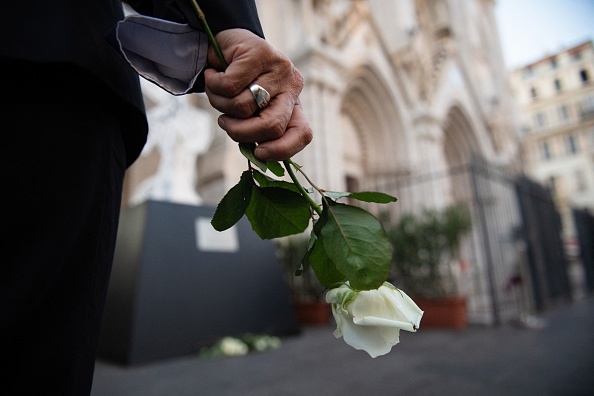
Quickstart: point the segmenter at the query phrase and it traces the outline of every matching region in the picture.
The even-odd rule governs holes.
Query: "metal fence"
[[[405,213],[419,212],[426,208],[442,208],[449,204],[464,204],[469,208],[473,221],[472,233],[463,241],[460,262],[454,267],[460,293],[468,297],[468,317],[470,323],[496,324],[519,318],[547,305],[551,298],[569,294],[569,283],[564,283],[567,278],[566,263],[563,256],[551,253],[560,241],[560,225],[538,223],[539,212],[544,220],[557,216],[554,206],[543,205],[543,194],[534,202],[534,191],[526,188],[526,179],[501,167],[489,163],[476,157],[469,164],[438,173],[415,175],[383,176],[375,178],[365,188],[393,194],[399,198],[399,202],[390,207],[389,217],[394,222]],[[550,260],[535,261],[536,256],[549,255]],[[542,291],[543,279],[548,281],[546,291]]]
[[[586,209],[573,210],[574,221],[579,240],[580,252],[580,258],[584,267],[585,285],[588,292],[594,292],[594,215]]]
[[[560,236],[562,227],[562,222],[551,193],[548,189],[525,177],[519,177],[516,184],[523,220],[523,237],[526,243],[527,251],[527,260],[530,272],[534,303],[537,310],[542,310],[559,300],[571,299],[571,288],[567,269],[568,265],[563,243]]]

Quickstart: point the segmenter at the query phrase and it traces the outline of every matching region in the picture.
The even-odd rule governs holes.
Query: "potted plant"
[[[302,270],[302,261],[309,247],[309,236],[305,235],[297,235],[278,240],[278,254],[283,266],[284,277],[288,285],[296,317],[300,324],[305,325],[309,325],[328,324],[332,316],[331,307],[325,300],[324,296],[325,288],[319,281],[316,276],[311,267],[304,268],[301,276],[295,276],[296,272]]]
[[[453,205],[442,210],[426,209],[418,214],[406,214],[393,226],[388,228],[387,233],[394,247],[393,262],[393,270],[396,283],[415,299],[420,308],[424,310],[423,325],[431,327],[463,328],[466,324],[466,298],[459,294],[455,275],[452,266],[460,257],[460,247],[462,239],[471,229],[471,217],[468,209],[461,205]]]

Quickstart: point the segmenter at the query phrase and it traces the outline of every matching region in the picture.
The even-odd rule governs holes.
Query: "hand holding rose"
[[[299,101],[299,96],[304,84],[302,75],[287,57],[274,49],[269,43],[247,30],[239,29],[230,29],[217,34],[216,39],[229,66],[224,70],[213,49],[209,47],[208,64],[211,68],[205,71],[206,92],[212,106],[224,114],[219,118],[219,124],[233,140],[242,143],[259,142],[254,154],[261,160],[285,160],[302,150],[312,139],[312,132]],[[250,85],[255,83],[263,87],[270,93],[271,99],[269,106],[257,113],[258,107],[249,89]]]

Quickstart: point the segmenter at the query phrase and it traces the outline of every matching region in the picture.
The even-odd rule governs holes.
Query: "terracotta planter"
[[[437,328],[460,329],[465,328],[467,323],[466,306],[466,297],[445,297],[441,298],[413,298],[417,304],[424,312],[421,322],[420,328]]]
[[[324,325],[328,324],[332,316],[331,305],[322,300],[317,300],[315,301],[294,301],[293,305],[296,317],[299,323],[303,325]]]

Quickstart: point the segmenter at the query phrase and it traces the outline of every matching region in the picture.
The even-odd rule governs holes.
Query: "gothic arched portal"
[[[372,66],[366,65],[354,69],[350,74],[341,105],[341,124],[344,128],[343,157],[345,165],[345,178],[347,183],[358,187],[365,184],[360,178],[366,178],[368,182],[381,177],[398,173],[405,173],[411,163],[408,154],[406,137],[403,128],[399,109],[393,95],[386,84]]]
[[[469,178],[469,168],[471,161],[474,156],[480,155],[480,147],[477,140],[476,135],[463,109],[457,105],[453,105],[448,112],[444,130],[444,155],[449,170],[450,178],[449,184],[450,192],[449,196],[451,201],[456,203],[465,202],[470,202],[472,198],[471,184]]]

